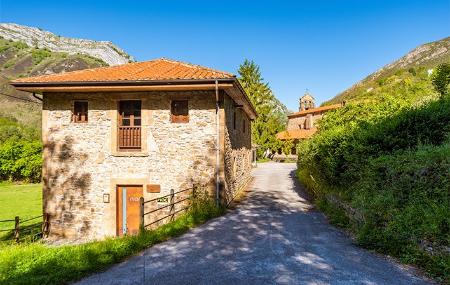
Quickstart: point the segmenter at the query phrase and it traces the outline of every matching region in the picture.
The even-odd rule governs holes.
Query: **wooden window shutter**
[[[188,100],[175,100],[171,102],[171,122],[174,123],[188,123],[189,121],[189,115]]]
[[[73,112],[72,121],[78,123],[88,122],[88,102],[86,101],[75,101],[74,104]]]

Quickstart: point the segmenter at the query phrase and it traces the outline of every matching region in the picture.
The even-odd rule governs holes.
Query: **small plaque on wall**
[[[160,193],[160,187],[161,189],[160,185],[152,184],[147,184],[147,193]]]
[[[160,204],[167,204],[169,201],[169,197],[161,197],[157,199],[157,203]]]

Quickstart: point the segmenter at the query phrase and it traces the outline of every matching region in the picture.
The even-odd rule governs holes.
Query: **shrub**
[[[51,52],[49,50],[45,49],[40,49],[36,48],[32,50],[32,57],[33,65],[36,65],[43,61],[46,58],[51,56]]]

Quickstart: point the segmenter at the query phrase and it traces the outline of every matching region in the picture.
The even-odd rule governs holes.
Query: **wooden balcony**
[[[139,126],[119,126],[118,131],[118,142],[119,150],[140,150],[141,148],[141,127]]]

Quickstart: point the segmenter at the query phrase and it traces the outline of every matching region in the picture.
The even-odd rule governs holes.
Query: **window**
[[[73,122],[78,123],[88,122],[88,102],[86,101],[75,101],[74,104],[72,119]]]
[[[233,111],[233,129],[236,130],[236,111]]]
[[[244,118],[242,121],[242,130],[244,134],[246,131],[246,122]]]
[[[141,126],[141,101],[137,100],[129,100],[125,101],[120,101],[119,104],[119,118],[120,116],[119,125],[122,126]]]
[[[188,100],[175,100],[171,102],[171,122],[174,123],[188,123],[189,121]]]
[[[119,101],[119,115],[118,138],[118,142],[119,150],[137,150],[141,149],[141,101],[137,100],[129,100],[125,101]]]

